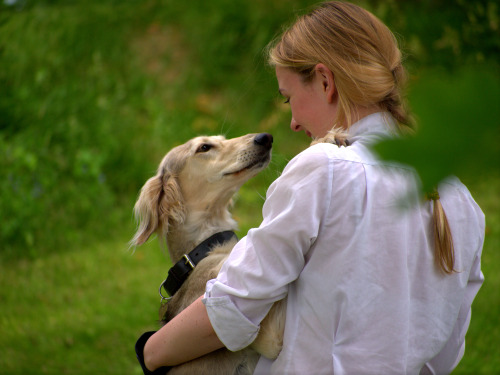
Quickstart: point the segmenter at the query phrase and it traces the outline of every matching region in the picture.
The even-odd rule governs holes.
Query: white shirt
[[[433,256],[432,201],[424,202],[402,210],[402,203],[417,200],[415,173],[410,168],[378,161],[367,146],[380,137],[388,137],[395,127],[387,114],[379,113],[366,117],[350,127],[352,146],[340,148],[331,144],[318,144],[308,148],[289,162],[282,174],[269,188],[263,210],[263,221],[259,228],[253,229],[236,245],[217,278],[208,282],[204,301],[212,324],[221,341],[231,350],[239,350],[249,345],[257,335],[260,324],[273,302],[288,296],[283,350],[274,362],[261,357],[255,374],[389,374],[450,373],[463,355],[465,334],[469,324],[471,303],[484,279],[480,269],[480,260],[485,228],[484,215],[467,190],[457,179],[450,179],[439,186],[441,201],[450,225],[454,242],[456,274],[446,275],[437,270]]]

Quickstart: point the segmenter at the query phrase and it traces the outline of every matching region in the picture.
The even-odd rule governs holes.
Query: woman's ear
[[[315,66],[315,73],[317,77],[321,83],[323,92],[325,93],[328,103],[333,103],[335,99],[336,95],[336,91],[334,77],[333,72],[324,64],[320,63]]]

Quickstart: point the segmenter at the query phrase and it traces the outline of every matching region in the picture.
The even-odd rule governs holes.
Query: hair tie
[[[399,80],[400,73],[403,68],[403,67],[400,61],[399,63],[396,64],[391,70],[392,75],[395,81],[398,82]]]
[[[425,195],[426,200],[431,200],[436,201],[434,200],[439,200],[440,198],[439,194],[437,190],[435,190],[431,192],[427,192]]]

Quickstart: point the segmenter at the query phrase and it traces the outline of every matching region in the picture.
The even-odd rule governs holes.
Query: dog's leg
[[[276,359],[282,349],[286,315],[286,306],[287,300],[286,298],[280,301],[275,302],[268,314],[261,323],[259,333],[255,341],[250,345],[255,350],[260,354],[270,359]]]

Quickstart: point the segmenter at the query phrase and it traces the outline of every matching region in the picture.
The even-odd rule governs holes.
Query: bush
[[[301,13],[317,2],[311,0],[238,2],[232,0],[200,1],[195,4],[175,1],[39,1],[19,0],[2,3],[0,18],[0,169],[4,171],[0,184],[0,211],[5,219],[0,229],[0,247],[3,255],[37,255],[70,246],[75,241],[85,241],[111,234],[130,220],[134,199],[143,182],[152,174],[164,153],[173,146],[201,133],[223,133],[230,137],[250,132],[269,131],[276,137],[273,170],[255,182],[266,187],[290,157],[308,142],[288,135],[288,109],[277,101],[277,89],[272,70],[266,67],[264,47],[296,13]],[[464,63],[490,60],[497,64],[500,48],[498,33],[498,6],[492,1],[421,2],[417,4],[372,0],[363,2],[403,37],[412,73],[422,66],[453,66]]]
[[[132,15],[110,7],[82,6],[36,6],[17,12],[12,12],[2,20],[0,46],[0,83],[4,91],[0,103],[1,132],[0,137],[0,168],[8,173],[0,183],[0,208],[6,220],[0,229],[0,240],[3,252],[25,250],[41,252],[55,246],[67,246],[80,233],[102,228],[101,235],[117,217],[113,213],[122,195],[131,191],[131,182],[141,177],[137,175],[145,155],[130,152],[130,146],[137,131],[137,124],[126,108],[134,101],[138,101],[145,89],[139,75],[130,75],[130,65],[120,63],[131,58],[124,37],[131,23],[125,21]]]
[[[169,148],[201,132],[225,133],[233,137],[253,129],[273,106],[273,94],[260,95],[262,82],[273,84],[265,69],[256,70],[254,63],[261,58],[262,47],[286,12],[284,5],[278,14],[264,5],[243,11],[231,1],[225,1],[222,8],[203,1],[199,7],[189,7],[189,13],[181,2],[164,7],[159,1],[118,3],[84,2],[49,2],[27,3],[22,9],[3,7],[0,25],[0,83],[2,90],[0,101],[0,169],[7,172],[0,183],[0,210],[6,219],[0,229],[0,242],[3,255],[39,255],[52,249],[69,247],[72,242],[103,237],[129,217],[134,198],[145,179],[153,173],[160,158]],[[239,119],[241,107],[245,107],[246,124]],[[248,104],[243,101],[254,95],[261,98]],[[201,18],[206,21],[203,27],[192,28]],[[238,90],[237,106],[229,99]]]

